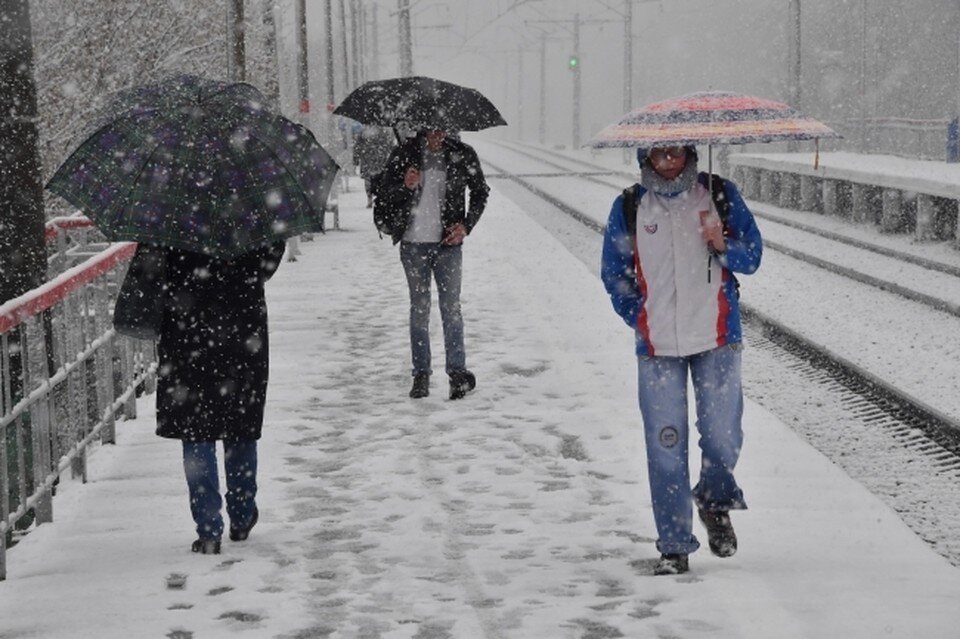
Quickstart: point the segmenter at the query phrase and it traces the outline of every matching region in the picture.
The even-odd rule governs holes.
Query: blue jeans
[[[429,331],[429,321],[431,306],[431,279],[436,279],[444,337],[447,373],[465,369],[464,335],[460,299],[462,272],[462,246],[446,246],[439,243],[416,243],[402,242],[400,248],[401,262],[405,270],[410,296],[410,337],[413,373],[432,373]]]
[[[221,514],[222,500],[219,490],[218,467],[216,453],[216,442],[189,442],[183,441],[184,468],[189,491],[191,511],[199,538],[220,540],[224,527]],[[250,523],[256,509],[255,498],[257,490],[256,474],[257,470],[257,440],[224,440],[223,445],[227,492],[226,493],[227,514],[234,527],[245,527]]]
[[[747,508],[733,474],[743,442],[741,422],[743,410],[741,379],[741,344],[733,344],[685,357],[639,357],[638,362],[638,395],[644,426],[649,478],[655,520],[659,538],[656,546],[661,553],[690,554],[700,546],[692,531],[692,501],[705,510],[733,510]],[[700,435],[701,463],[699,480],[691,492],[688,462],[688,442],[689,436],[687,386],[688,371],[692,378],[696,402],[697,428]]]

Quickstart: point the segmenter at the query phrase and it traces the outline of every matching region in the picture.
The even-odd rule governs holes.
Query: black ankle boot
[[[429,396],[429,373],[422,372],[414,375],[412,387],[409,394],[410,398],[423,398]]]
[[[195,553],[208,554],[221,554],[221,541],[217,539],[196,539],[191,546],[191,551]]]
[[[738,548],[738,543],[728,511],[709,511],[698,509],[699,517],[707,530],[709,547],[714,555],[724,558],[733,556]]]
[[[245,527],[238,527],[230,526],[229,537],[231,541],[243,541],[247,539],[252,528],[257,524],[259,516],[258,509],[255,509],[249,524]]]
[[[453,400],[463,398],[467,392],[474,390],[476,387],[476,379],[474,374],[468,370],[464,369],[459,371],[452,371],[450,374],[450,399]]]

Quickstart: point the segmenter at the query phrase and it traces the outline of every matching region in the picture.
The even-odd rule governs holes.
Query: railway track
[[[751,347],[744,352],[754,362],[744,366],[746,392],[796,430],[812,444],[895,509],[915,532],[955,565],[960,566],[960,432],[960,420],[898,388],[896,384],[881,378],[744,303],[743,308],[745,339]],[[598,171],[596,165],[554,153],[561,161],[545,158],[549,152],[502,145],[510,151],[558,171],[569,170],[568,177],[618,189],[636,177],[625,172]],[[558,173],[512,172],[486,160],[497,176],[519,185],[581,225],[585,233],[602,233],[602,225],[593,218],[529,181],[541,176],[552,177]],[[854,276],[859,283],[899,293],[894,283],[866,281]],[[908,292],[908,300],[944,311],[950,310]],[[571,167],[586,166],[590,171],[571,171]],[[896,251],[888,252],[887,257],[897,257]],[[831,269],[845,276],[841,269]]]

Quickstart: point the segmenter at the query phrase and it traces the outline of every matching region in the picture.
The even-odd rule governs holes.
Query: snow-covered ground
[[[225,542],[222,556],[191,555],[192,528],[176,443],[154,437],[151,398],[140,399],[141,417],[118,426],[118,445],[95,451],[87,485],[66,481],[54,503],[56,520],[35,530],[8,554],[9,580],[0,584],[0,637],[218,637],[471,639],[475,638],[739,637],[954,638],[960,625],[960,572],[921,541],[881,502],[758,405],[747,401],[745,449],[738,474],[751,509],[734,517],[742,548],[733,559],[719,560],[703,550],[691,558],[691,573],[680,577],[651,577],[656,552],[634,388],[633,336],[612,311],[596,275],[495,188],[486,215],[465,245],[464,307],[469,364],[478,375],[479,389],[460,402],[448,402],[441,373],[434,378],[430,399],[408,400],[407,292],[395,248],[378,238],[356,186],[341,199],[343,230],[304,244],[299,262],[284,263],[269,287],[272,369],[259,476],[261,521],[245,544]],[[182,589],[169,589],[167,577],[186,575]],[[436,314],[434,357],[443,358]]]

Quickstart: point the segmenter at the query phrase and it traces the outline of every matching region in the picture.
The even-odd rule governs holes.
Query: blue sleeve
[[[762,238],[753,216],[746,205],[737,188],[731,181],[725,179],[725,194],[730,204],[730,213],[727,223],[727,227],[729,234],[726,240],[726,251],[720,255],[720,262],[731,271],[744,274],[752,274],[757,270],[760,264],[762,255]]]
[[[635,328],[642,298],[636,278],[633,243],[627,231],[623,213],[623,196],[621,195],[614,201],[604,233],[601,267],[601,278],[610,297],[614,309],[629,326]]]

